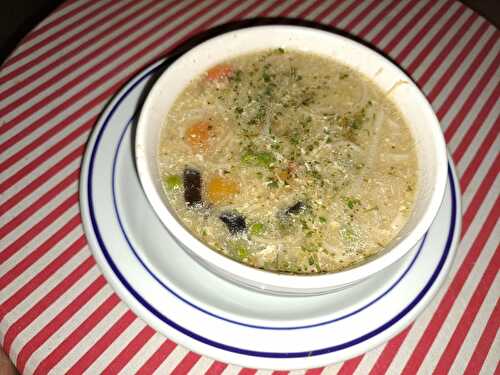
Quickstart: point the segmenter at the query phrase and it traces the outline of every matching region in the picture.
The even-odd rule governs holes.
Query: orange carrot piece
[[[227,64],[222,64],[214,66],[207,71],[207,79],[210,81],[214,81],[226,78],[232,75],[233,71],[233,70],[231,66]]]
[[[230,178],[218,176],[214,176],[214,177],[210,179],[207,185],[207,195],[210,202],[215,204],[230,200],[233,197],[240,192],[240,188],[237,182]]]
[[[206,148],[209,138],[210,125],[206,122],[202,121],[201,122],[197,122],[192,125],[186,130],[185,137],[187,143],[195,150],[203,149]]]
[[[289,176],[289,174],[288,170],[279,170],[277,174],[279,179],[283,181],[284,181],[288,180]]]

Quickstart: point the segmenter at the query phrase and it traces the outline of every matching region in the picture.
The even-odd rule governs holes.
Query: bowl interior
[[[439,207],[444,193],[446,178],[446,148],[439,124],[429,104],[413,82],[398,68],[373,50],[349,39],[327,32],[295,26],[264,26],[240,30],[219,36],[195,47],[173,63],[157,81],[148,96],[140,114],[136,137],[136,160],[140,179],[146,194],[155,211],[172,234],[189,250],[223,272],[237,273],[247,281],[258,280],[263,285],[270,283],[275,285],[293,283],[296,277],[275,274],[250,268],[228,259],[213,251],[207,253],[205,245],[193,237],[176,219],[170,210],[160,182],[157,161],[159,134],[171,106],[190,81],[212,66],[231,57],[256,51],[279,47],[313,53],[332,58],[362,73],[383,90],[397,106],[406,120],[414,137],[419,166],[419,179],[414,209],[407,223],[393,242],[380,254],[353,268],[333,274],[302,278],[300,283],[312,287],[329,284],[343,284],[359,280],[386,267],[400,258],[421,238],[430,225]]]

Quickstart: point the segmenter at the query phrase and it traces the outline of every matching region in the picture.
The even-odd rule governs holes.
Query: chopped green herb
[[[300,142],[300,138],[298,134],[293,134],[295,135],[292,135],[290,139],[290,143],[292,143],[294,145],[298,145]]]
[[[266,185],[270,188],[278,188],[279,186],[278,180],[273,178],[270,178],[268,184]]]
[[[315,169],[313,169],[308,172],[309,175],[317,180],[322,180],[323,177],[319,171]]]
[[[350,197],[345,197],[344,200],[349,208],[352,209],[357,205],[360,205],[361,203],[362,202],[358,199]]]
[[[319,261],[317,255],[318,254],[313,253],[313,254],[309,256],[308,261],[309,265],[311,266],[315,265],[314,266],[317,272],[321,272],[321,267],[320,269]]]
[[[272,153],[266,152],[261,152],[257,153],[247,152],[242,156],[241,161],[245,164],[253,166],[267,167],[268,168],[277,160]]]
[[[346,242],[352,242],[356,240],[356,234],[354,231],[351,227],[347,226],[348,227],[341,228],[339,231],[341,238]]]
[[[306,252],[311,253],[316,252],[318,249],[318,245],[310,242],[301,246],[301,249]]]
[[[279,143],[275,143],[271,145],[271,148],[275,150],[280,150],[281,148],[280,144]]]
[[[238,69],[234,74],[234,75],[230,77],[236,82],[241,82],[242,71]]]

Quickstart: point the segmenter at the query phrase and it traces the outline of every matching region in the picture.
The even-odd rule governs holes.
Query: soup
[[[394,104],[370,81],[359,73],[335,61],[317,55],[279,48],[237,57],[213,67],[192,81],[176,100],[169,113],[161,133],[159,153],[159,167],[165,193],[169,203],[179,219],[195,236],[215,250],[242,263],[269,271],[299,274],[316,274],[340,271],[380,252],[394,239],[409,217],[414,202],[418,176],[416,151],[410,130]]]

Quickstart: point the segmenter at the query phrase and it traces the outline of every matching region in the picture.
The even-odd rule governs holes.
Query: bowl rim
[[[150,204],[163,224],[173,237],[185,250],[225,273],[228,277],[235,276],[238,280],[244,279],[257,284],[262,289],[278,288],[283,290],[298,291],[331,288],[356,282],[380,271],[397,261],[413,248],[429,228],[437,213],[445,193],[447,160],[446,143],[438,120],[429,102],[407,74],[391,61],[376,51],[354,40],[332,32],[303,26],[281,25],[266,25],[243,28],[218,35],[203,42],[184,53],[167,68],[156,81],[147,95],[140,112],[136,130],[135,145],[135,161],[140,181]],[[437,169],[436,182],[428,204],[416,225],[395,247],[379,256],[350,268],[333,273],[304,275],[296,274],[288,274],[262,270],[239,262],[219,253],[194,236],[175,216],[166,206],[155,187],[151,176],[148,171],[148,162],[143,151],[149,113],[154,102],[157,98],[161,89],[170,78],[169,73],[172,67],[197,55],[201,49],[210,48],[211,45],[227,38],[240,37],[257,32],[276,32],[276,30],[315,34],[341,42],[370,54],[407,82],[411,89],[415,100],[432,121],[428,126],[431,131],[430,137],[435,141]],[[262,50],[279,47],[277,46],[265,45]],[[245,54],[251,51],[245,51],[238,54]]]

